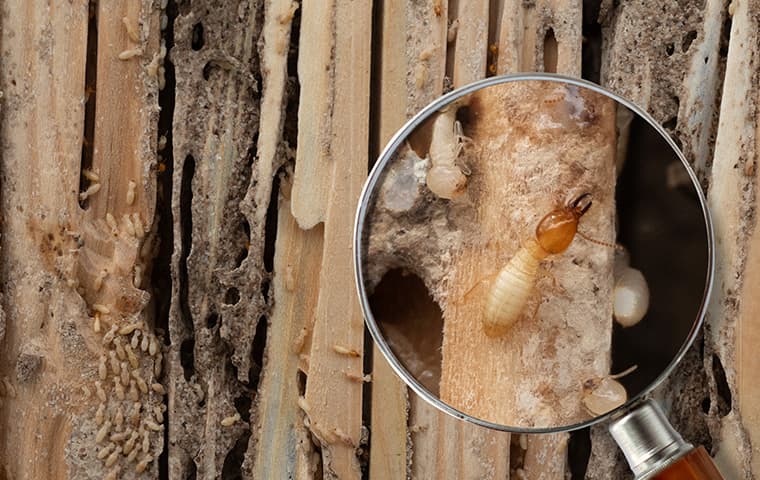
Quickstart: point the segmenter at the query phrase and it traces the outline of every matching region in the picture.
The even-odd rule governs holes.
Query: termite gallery
[[[580,218],[588,211],[592,203],[590,193],[583,193],[567,205],[554,209],[543,217],[536,228],[534,237],[525,243],[505,266],[497,273],[488,293],[482,319],[485,334],[493,337],[503,335],[520,316],[535,286],[540,262],[550,255],[562,253],[568,248],[576,234]]]

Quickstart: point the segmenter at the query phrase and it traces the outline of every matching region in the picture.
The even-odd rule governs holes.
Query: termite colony
[[[132,19],[128,17],[123,17],[122,21],[130,43],[129,47],[121,51],[117,56],[118,60],[126,61],[133,59],[142,57],[145,53],[145,49],[143,45],[147,42],[147,33],[143,33],[138,19]],[[165,69],[163,64],[167,51],[165,40],[161,38],[159,52],[155,53],[145,70],[149,78],[154,78],[157,82],[159,90],[163,90],[166,84],[165,75]],[[166,12],[166,8],[168,4],[168,0],[161,0],[160,28],[162,32],[168,27],[168,16]]]
[[[98,428],[94,439],[98,447],[97,456],[109,471],[108,478],[116,478],[122,467],[129,468],[133,464],[135,473],[143,473],[160,453],[152,450],[152,446],[159,443],[163,434],[166,406],[163,402],[163,397],[166,393],[164,386],[157,381],[162,372],[163,356],[160,339],[146,329],[144,322],[136,321],[120,325],[114,320],[101,339],[103,350],[98,363],[97,378],[94,384],[95,394],[100,403],[93,417]],[[92,307],[96,332],[103,331],[103,326],[111,316],[110,307],[94,303]],[[152,435],[158,440],[152,441]]]

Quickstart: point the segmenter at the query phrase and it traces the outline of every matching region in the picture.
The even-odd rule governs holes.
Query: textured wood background
[[[372,158],[406,118],[448,89],[494,74],[528,71],[554,71],[598,82],[649,110],[677,139],[706,189],[716,226],[718,270],[705,331],[671,379],[657,391],[676,427],[691,441],[707,445],[728,478],[760,479],[760,357],[755,353],[760,340],[760,242],[755,215],[760,146],[760,3],[756,0],[574,0],[418,0],[410,1],[284,0],[124,0],[0,0],[0,180],[2,303],[0,328],[0,479],[170,478],[174,479],[445,478],[628,478],[624,463],[602,426],[561,438],[508,436],[466,425],[436,412],[403,387],[365,336],[353,285],[349,251],[355,202]],[[101,341],[110,328],[134,325],[154,346],[138,344],[135,373],[150,386],[119,399],[119,379],[103,381],[99,394],[100,358],[109,359],[135,335],[116,333],[117,343]],[[140,449],[128,448],[119,435],[138,431]],[[100,443],[99,407],[111,426]],[[83,201],[77,197],[97,182],[101,189]],[[139,415],[131,422],[132,395],[140,401]],[[83,177],[85,168],[98,173],[98,181]]]

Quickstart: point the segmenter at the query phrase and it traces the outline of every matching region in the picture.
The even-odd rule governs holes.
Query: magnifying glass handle
[[[637,480],[725,480],[702,445],[696,447],[684,441],[680,434],[671,426],[661,409],[653,400],[647,400],[635,409],[611,424],[609,429],[614,439],[623,452]]]

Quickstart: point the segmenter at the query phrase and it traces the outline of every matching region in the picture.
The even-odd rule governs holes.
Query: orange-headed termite
[[[590,193],[584,193],[566,205],[553,210],[543,217],[536,229],[534,238],[525,243],[505,266],[497,273],[488,293],[482,320],[485,333],[492,337],[503,335],[519,317],[530,296],[535,284],[540,262],[550,255],[562,253],[567,249],[576,235],[579,221],[592,204]]]

